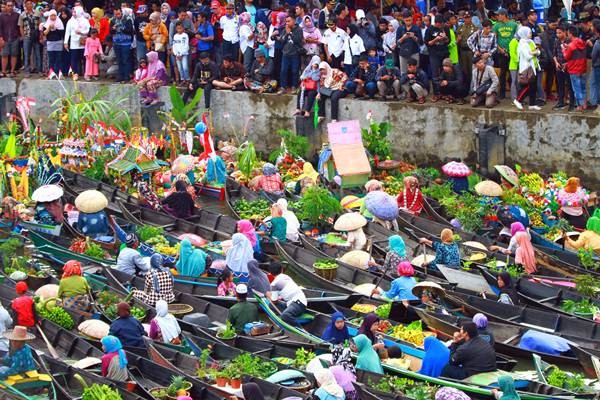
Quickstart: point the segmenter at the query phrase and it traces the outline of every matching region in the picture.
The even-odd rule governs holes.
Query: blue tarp
[[[569,341],[563,338],[553,335],[541,332],[529,330],[521,337],[519,347],[527,350],[555,355],[559,355],[571,350],[570,343]]]

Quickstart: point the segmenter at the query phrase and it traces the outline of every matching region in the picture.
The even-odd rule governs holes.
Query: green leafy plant
[[[237,156],[238,160],[237,168],[241,171],[242,175],[246,180],[250,180],[251,175],[252,171],[257,164],[257,158],[255,148],[253,142],[246,142],[239,147]]]
[[[105,254],[105,252],[103,248],[98,244],[90,241],[88,241],[84,254],[90,257],[94,258],[103,259]]]
[[[590,314],[594,314],[599,308],[589,300],[585,299],[578,301],[568,299],[563,301],[560,307],[564,311],[569,313]]]
[[[225,327],[220,330],[217,335],[219,339],[232,339],[236,336],[236,332],[231,323],[228,319],[226,323]]]
[[[122,400],[122,396],[120,394],[117,390],[112,388],[107,385],[100,385],[95,383],[90,386],[84,388],[82,395],[81,400]]]
[[[575,374],[571,373],[572,374],[566,374],[568,375],[565,381],[565,388],[574,392],[580,392],[584,391],[585,387],[585,383],[584,380],[583,375],[579,374]]]
[[[362,128],[361,132],[364,146],[373,157],[377,156],[381,160],[386,160],[391,158],[392,153],[391,148],[391,144],[388,139],[388,133],[392,126],[387,122],[382,122],[380,123],[371,123],[368,129]]]
[[[553,386],[560,388],[562,388],[576,392],[580,392],[584,390],[585,386],[585,383],[582,375],[574,373],[566,372],[557,367],[554,366],[551,371],[546,378],[548,383]]]
[[[12,263],[12,259],[16,256],[18,249],[23,248],[23,243],[19,239],[15,238],[10,238],[0,245],[0,254],[2,254],[2,262],[5,267]]]
[[[170,385],[167,388],[167,395],[172,396],[183,395],[182,391],[187,392],[193,385],[182,376],[172,376]]]
[[[301,369],[305,368],[308,363],[317,356],[316,355],[315,353],[309,350],[305,350],[302,346],[301,348],[297,349],[295,353],[295,357],[293,365],[297,368]]]
[[[393,376],[386,374],[376,382],[372,378],[368,377],[368,386],[383,392],[406,397],[417,400],[432,400],[438,387],[434,385],[424,384],[408,378]]]
[[[307,189],[303,196],[302,202],[303,206],[301,211],[298,215],[301,220],[307,221],[313,225],[323,225],[326,220],[333,217],[342,211],[339,201],[334,198],[327,189],[319,186],[312,186]]]
[[[249,353],[243,353],[233,359],[227,369],[233,370],[240,375],[248,375],[257,377],[264,379],[276,372],[277,366],[273,361],[264,361],[260,358]]]
[[[580,274],[575,277],[576,290],[584,296],[589,297],[595,297],[598,292],[600,292],[600,280],[599,280],[588,274]]]
[[[89,178],[96,180],[106,180],[105,168],[107,163],[111,162],[115,157],[115,155],[109,152],[110,153],[103,153],[95,155],[95,159],[93,163],[84,171],[84,175]]]
[[[277,135],[282,136],[282,146],[270,153],[269,158],[270,162],[274,163],[280,155],[286,153],[295,158],[304,158],[307,156],[308,148],[308,137],[300,136],[291,131],[282,129],[277,131]]]
[[[578,256],[581,266],[588,270],[596,270],[600,267],[600,263],[595,261],[594,256],[594,252],[592,248],[579,248],[578,251]]]
[[[144,226],[139,227],[136,232],[138,237],[140,241],[145,242],[146,242],[152,238],[160,236],[164,236],[164,229],[160,227],[151,226],[147,225],[142,225]]]
[[[180,124],[184,123],[189,127],[193,126],[202,112],[202,110],[198,110],[198,106],[203,95],[203,90],[199,88],[192,99],[186,104],[183,100],[183,98],[175,85],[169,87],[169,96],[171,101],[172,107],[169,114],[176,122]]]
[[[245,199],[241,199],[234,204],[233,208],[239,215],[241,219],[254,219],[258,218],[263,219],[270,215],[270,206],[267,200],[261,198],[261,199],[254,200],[250,201]]]
[[[431,186],[425,187],[422,190],[423,194],[436,200],[440,200],[450,198],[456,198],[457,196],[452,189],[451,183],[446,182],[443,184],[432,184]]]

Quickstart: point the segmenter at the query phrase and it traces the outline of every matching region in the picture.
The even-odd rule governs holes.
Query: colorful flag
[[[55,79],[53,78],[57,78],[57,76],[53,69],[51,67],[48,72],[48,74],[47,78],[50,80]]]
[[[63,75],[62,70],[59,70],[58,76],[58,80],[62,79],[63,77]]]

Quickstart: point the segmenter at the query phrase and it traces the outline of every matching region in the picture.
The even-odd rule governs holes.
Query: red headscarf
[[[29,290],[27,285],[26,282],[22,281],[21,281],[16,284],[15,289],[16,293],[20,295],[25,293]]]
[[[74,275],[81,276],[82,274],[82,267],[80,262],[75,260],[69,260],[63,267],[63,273],[62,278],[67,278]]]
[[[400,262],[397,268],[397,273],[401,276],[409,277],[414,275],[414,269],[410,262],[406,261],[401,261],[403,262]]]

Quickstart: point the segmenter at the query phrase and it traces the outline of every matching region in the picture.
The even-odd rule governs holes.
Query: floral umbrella
[[[467,165],[461,162],[452,161],[442,166],[442,172],[446,175],[450,177],[464,177],[469,176],[472,172]]]
[[[365,205],[368,211],[376,217],[387,221],[391,221],[398,217],[398,205],[395,198],[383,191],[375,191],[367,194],[365,198]]]
[[[519,186],[519,178],[515,171],[511,168],[509,166],[503,165],[495,165],[494,167],[497,171],[502,177],[503,178],[512,185],[515,186]]]
[[[194,168],[196,161],[196,157],[189,155],[181,155],[174,160],[172,164],[171,169],[172,173],[177,174],[186,174]]]

